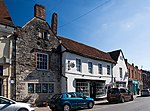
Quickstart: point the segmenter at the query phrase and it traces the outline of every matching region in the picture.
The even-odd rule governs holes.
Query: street
[[[116,103],[112,104],[106,103],[101,103],[97,105],[96,104],[94,108],[89,110],[90,109],[82,110],[77,110],[80,111],[149,111],[150,109],[150,104],[149,106],[150,101],[150,97],[136,97],[138,98],[134,99],[134,101],[133,101],[122,103],[114,104]]]
[[[150,101],[150,97],[136,97],[138,98],[134,99],[134,101],[127,102],[123,103],[114,103],[110,104],[107,102],[100,103],[95,105],[93,109],[88,109],[76,110],[79,111],[149,111],[150,109],[150,104],[149,106]],[[52,111],[47,107],[43,108],[35,108],[35,111]]]

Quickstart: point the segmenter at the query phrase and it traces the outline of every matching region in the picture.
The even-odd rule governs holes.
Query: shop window
[[[105,96],[106,93],[105,88],[105,82],[96,82],[96,98],[98,98],[104,96]]]
[[[89,83],[87,82],[76,82],[76,90],[77,92],[81,92],[88,96],[90,96],[90,94]]]
[[[28,93],[34,93],[34,83],[29,83],[28,86]]]

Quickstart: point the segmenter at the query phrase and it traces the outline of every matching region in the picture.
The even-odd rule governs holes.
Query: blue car
[[[53,111],[59,110],[64,111],[70,111],[72,109],[87,108],[91,108],[89,109],[93,108],[94,104],[94,99],[84,95],[83,93],[77,92],[69,92],[67,93],[55,94],[51,99],[49,103],[50,109]]]

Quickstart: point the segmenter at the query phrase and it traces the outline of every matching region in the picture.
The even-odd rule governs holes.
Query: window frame
[[[35,92],[37,93],[41,93],[41,92],[42,86],[41,88],[42,84],[40,83],[35,83]],[[40,91],[37,90],[37,85],[40,85],[39,89],[40,87]]]
[[[28,83],[28,89],[28,93],[34,93],[35,92],[34,89],[35,91],[34,84],[34,83]],[[29,90],[30,87],[29,86],[32,85],[32,90],[33,91]]]
[[[111,75],[110,72],[111,68],[110,70],[110,65],[107,65],[107,75]]]
[[[99,63],[98,66],[98,74],[102,74],[101,75],[103,74],[102,68],[103,70],[102,66],[103,65]]]
[[[88,62],[88,72],[91,74],[93,74],[93,66],[92,62]],[[90,66],[91,66],[91,67],[90,68]]]
[[[48,70],[49,64],[49,55],[46,53],[37,52],[36,55],[36,66],[37,70]],[[45,58],[43,57],[46,56],[47,61],[44,61]],[[43,67],[47,67],[45,68],[41,68],[41,64],[42,66]],[[39,60],[42,58],[42,61]],[[43,56],[40,57],[41,54]],[[40,56],[38,56],[38,55],[39,55]],[[46,64],[45,65],[45,63],[46,63]]]
[[[82,72],[82,66],[81,59],[78,59],[77,57],[76,62],[76,70],[80,72]]]

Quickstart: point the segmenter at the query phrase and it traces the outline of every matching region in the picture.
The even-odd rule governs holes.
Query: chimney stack
[[[57,34],[57,13],[53,13],[52,17],[51,26],[52,30],[54,34]]]
[[[37,4],[34,6],[34,17],[37,17],[45,20],[46,16],[46,14],[45,7],[41,5]]]

